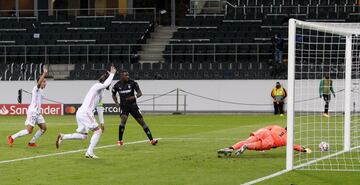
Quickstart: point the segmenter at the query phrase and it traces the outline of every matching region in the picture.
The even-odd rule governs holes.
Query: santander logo
[[[25,115],[27,112],[29,104],[0,104],[0,115],[12,116],[21,115]],[[41,108],[40,110],[42,114],[47,115],[61,115],[62,113],[62,105],[60,104],[42,104]]]
[[[9,114],[9,110],[4,106],[0,109],[0,115],[5,115]]]

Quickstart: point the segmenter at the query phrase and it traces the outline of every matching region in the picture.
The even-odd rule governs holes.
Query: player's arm
[[[41,83],[43,82],[48,72],[47,68],[45,66],[43,69],[43,72],[39,79],[37,83],[37,88],[40,88]]]
[[[103,112],[104,114],[103,99],[103,94],[102,92],[99,96],[99,100],[96,108],[97,110],[99,121],[103,128],[104,124],[104,119]]]
[[[104,114],[103,116],[104,112],[104,107],[99,105],[98,105],[96,109],[97,109],[98,117],[101,127],[101,128],[104,133],[104,125],[105,127],[104,118]]]
[[[117,96],[116,97],[117,92],[116,87],[113,87],[112,92],[112,98],[114,102],[118,107],[119,105],[119,104]]]
[[[271,92],[271,97],[273,98],[273,102],[278,102],[275,98],[274,88]]]
[[[331,79],[330,86],[330,90],[332,93],[335,98],[335,93],[333,87],[333,81]]]
[[[306,148],[296,144],[295,143],[293,148],[295,148],[293,149],[299,152],[310,153],[312,152],[310,148]]]
[[[271,96],[275,101],[274,91],[273,89],[271,92]]]
[[[283,88],[284,92],[283,91],[284,95],[283,99],[285,99],[287,97],[287,93],[285,89],[286,88]]]
[[[99,85],[97,87],[100,91],[100,89],[104,89],[108,87],[111,83],[116,72],[116,68],[113,66],[112,65],[110,71],[108,71],[109,75],[109,76],[102,85],[100,82]]]
[[[138,83],[135,83],[134,90],[135,88],[136,94],[137,99],[138,98],[142,96],[142,92],[140,88],[139,87]]]
[[[320,81],[319,90],[319,94],[320,98],[322,98],[322,94],[323,84],[323,80]]]

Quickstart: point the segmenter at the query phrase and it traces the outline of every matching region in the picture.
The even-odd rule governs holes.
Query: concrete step
[[[67,79],[70,75],[70,71],[74,70],[75,69],[75,65],[73,64],[52,64],[50,65],[49,66],[49,73],[54,79],[58,80],[62,80]]]
[[[140,55],[140,60],[145,60],[156,61],[163,60],[163,57],[162,56],[154,55]]]
[[[158,63],[164,61],[162,60],[158,61],[160,60],[140,60],[139,63],[153,63],[151,64],[156,63]]]
[[[150,38],[152,39],[148,39],[147,42],[148,43],[164,42],[167,43],[169,40],[169,38]]]
[[[154,34],[158,33],[165,34],[170,34],[178,30],[159,30],[155,32],[152,34],[156,33]]]
[[[146,49],[146,50],[144,48],[144,51],[148,51],[151,53],[157,52],[158,53],[162,53],[163,50],[164,52],[165,47],[161,46],[162,47],[156,47],[152,48],[152,47]]]
[[[147,43],[148,44],[143,47],[143,51],[137,52],[140,57],[140,62],[143,63],[156,63],[160,61],[164,61],[163,54],[162,52],[164,51],[165,47],[169,42],[169,41],[172,37],[173,33],[177,30],[176,28],[166,27],[162,27],[160,26],[156,28],[155,32],[151,34],[151,38],[147,39]]]
[[[152,52],[146,51],[140,51],[142,52],[138,52],[138,55],[142,56],[140,57],[145,56],[145,57],[148,56],[158,56],[162,57],[163,53],[162,55],[162,51],[156,51]]]
[[[141,54],[137,54],[141,57],[139,58],[154,58],[159,59],[157,58],[162,58],[162,54],[154,54],[145,53]]]
[[[173,30],[171,31],[177,30],[177,27],[163,26],[159,26],[157,29],[160,31]]]
[[[146,50],[152,48],[157,48],[162,49],[160,48],[165,48],[165,45],[155,45],[145,44],[147,45],[143,45],[143,50]]]
[[[147,43],[150,44],[160,46],[164,46],[168,44],[170,42],[166,41],[152,41]]]
[[[75,65],[73,64],[52,64],[50,65],[49,66],[49,72],[52,71],[66,71],[73,70],[75,69]]]
[[[155,39],[168,39],[172,38],[172,34],[170,35],[152,35],[152,38]]]

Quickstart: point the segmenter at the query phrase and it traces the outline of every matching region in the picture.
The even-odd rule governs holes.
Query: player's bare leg
[[[11,148],[13,144],[15,139],[19,137],[21,137],[28,134],[31,134],[33,130],[33,126],[29,125],[27,125],[26,128],[18,132],[17,133],[10,136],[8,136],[8,143]]]
[[[127,124],[128,115],[122,114],[121,117],[120,126],[119,124],[118,138],[119,136],[117,144],[120,146],[124,144],[123,139],[123,135],[125,130],[126,122]]]
[[[93,130],[93,134],[91,138],[89,146],[85,154],[85,157],[88,158],[100,158],[96,156],[93,151],[97,144],[102,134],[102,132],[101,128],[97,127]]]
[[[64,134],[60,133],[57,137],[56,142],[56,147],[58,150],[60,146],[64,139],[65,140],[83,140],[87,139],[87,135],[89,134],[85,133],[80,133]]]
[[[150,141],[150,142],[152,145],[156,145],[158,143],[158,139],[154,139],[152,136],[151,132],[149,128],[142,117],[138,118],[136,118],[136,120],[142,127],[147,136]]]
[[[40,137],[46,132],[47,128],[46,124],[44,123],[40,123],[42,124],[38,124],[39,128],[40,128],[35,134],[29,142],[28,145],[30,147],[37,147],[36,142],[36,140]]]

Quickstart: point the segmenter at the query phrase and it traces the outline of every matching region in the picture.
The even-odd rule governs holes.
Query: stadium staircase
[[[144,46],[143,50],[138,52],[138,54],[140,57],[139,63],[154,63],[163,62],[164,60],[162,52],[164,51],[165,47],[169,42],[172,37],[173,33],[177,31],[177,29],[175,28],[158,26],[155,30],[155,32],[151,34],[151,38],[147,40],[147,45]]]
[[[54,80],[65,80],[69,78],[70,76],[70,71],[74,70],[75,68],[75,64],[52,64],[50,65],[49,66],[49,70],[50,76],[52,76]]]

